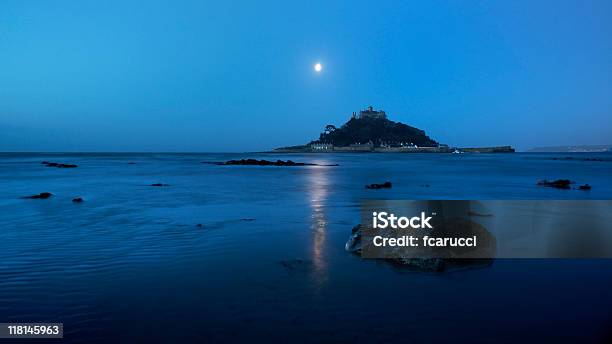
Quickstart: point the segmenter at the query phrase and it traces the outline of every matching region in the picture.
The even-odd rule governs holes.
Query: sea
[[[0,322],[63,322],[64,341],[77,343],[118,342],[339,342],[447,342],[451,339],[476,343],[558,342],[604,342],[612,340],[612,259],[496,259],[490,266],[437,273],[404,270],[380,260],[363,259],[344,250],[352,228],[360,222],[360,202],[370,199],[409,200],[550,200],[612,199],[612,153],[429,154],[288,154],[254,153],[226,154],[104,153],[0,153]],[[209,163],[245,158],[281,160],[339,166],[223,166]],[[542,179],[567,179],[592,186],[592,190],[563,190],[535,185]],[[365,184],[391,182],[391,189],[367,190]],[[42,161],[76,164],[77,168],[46,167]],[[46,199],[22,199],[42,192],[54,194]],[[81,196],[83,203],[71,201]]]

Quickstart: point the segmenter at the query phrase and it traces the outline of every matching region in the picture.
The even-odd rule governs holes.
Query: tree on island
[[[336,131],[334,130],[338,130],[337,129],[335,125],[328,124],[325,128],[324,133],[327,134],[331,134],[329,133]]]

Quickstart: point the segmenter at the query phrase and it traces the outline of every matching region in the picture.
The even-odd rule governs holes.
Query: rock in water
[[[201,162],[206,163],[220,165],[233,165],[256,166],[323,166],[316,164],[312,163],[308,163],[294,162],[291,160],[284,161],[282,160],[273,161],[252,159],[243,159],[239,160],[231,160],[224,162]],[[336,163],[331,165],[323,165],[326,166],[338,166]]]
[[[82,203],[83,201],[84,200],[80,197],[76,197],[72,199],[72,202],[75,203]]]
[[[362,225],[360,224],[353,227],[351,235],[349,239],[345,245],[345,250],[349,252],[357,254],[361,254],[362,246]]]
[[[76,168],[79,166],[75,164],[68,164],[52,162],[44,161],[40,163],[43,164],[47,166],[48,167],[67,168]]]
[[[246,165],[269,166],[302,166],[313,165],[315,164],[301,163],[297,163],[290,160],[284,161],[280,160],[274,161],[263,160],[249,159],[243,159],[241,160],[231,160],[224,163],[224,165]]]
[[[384,259],[386,261],[394,265],[404,267],[415,269],[426,272],[440,272],[444,270],[444,262],[442,258],[413,258],[404,257],[400,258]],[[360,224],[353,227],[351,235],[345,246],[345,250],[356,255],[361,255],[363,247],[362,235],[364,227]]]
[[[574,183],[573,182],[567,179],[558,179],[553,181],[543,180],[537,182],[537,185],[542,186],[551,187],[561,189],[570,189],[570,184]]]
[[[592,189],[592,188],[589,184],[586,184],[579,186],[579,190],[587,191]]]
[[[54,194],[47,192],[43,192],[36,195],[22,197],[22,198],[27,199],[46,199],[52,196]]]
[[[369,189],[375,189],[390,188],[392,187],[392,183],[388,181],[381,184],[374,184],[366,185],[366,188]]]
[[[151,186],[157,187],[170,186],[169,184],[159,183],[155,183],[150,185]]]

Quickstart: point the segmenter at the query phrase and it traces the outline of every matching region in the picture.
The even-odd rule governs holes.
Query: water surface
[[[440,274],[399,271],[381,262],[362,260],[343,251],[352,226],[359,222],[359,203],[365,199],[612,199],[612,156],[604,154],[556,154],[493,155],[377,154],[0,154],[0,322],[64,322],[65,338],[75,342],[110,341],[244,341],[256,338],[309,342],[321,339],[344,341],[391,340],[442,342],[450,336],[470,336],[474,342],[559,341],[593,341],[607,335],[612,322],[612,262],[608,260],[498,260],[488,268]],[[290,167],[222,166],[200,163],[241,158],[290,159],[294,161],[341,165],[336,167]],[[560,190],[535,186],[537,179],[566,178],[594,186],[591,191]],[[76,169],[51,168],[40,164],[43,160],[78,164]],[[392,190],[365,190],[364,184],[392,181]],[[43,201],[19,198],[48,191],[55,195]],[[77,205],[70,200],[78,195],[86,201]],[[166,183],[168,187],[151,187],[152,183]],[[587,156],[605,161],[582,161]],[[552,160],[569,156],[575,159]]]

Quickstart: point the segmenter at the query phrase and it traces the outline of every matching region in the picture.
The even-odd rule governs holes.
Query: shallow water
[[[612,322],[612,260],[497,260],[488,268],[437,274],[399,271],[381,262],[362,260],[343,251],[352,226],[359,222],[359,204],[362,199],[612,199],[612,154],[519,154],[504,155],[357,154],[0,154],[0,322],[64,322],[65,338],[74,342],[155,340],[242,341],[260,338],[309,342],[324,339],[343,341],[387,340],[397,339],[436,342],[469,335],[473,342],[557,341],[594,341],[609,335]],[[296,161],[341,165],[325,167],[220,166],[200,163],[243,158],[290,159]],[[594,186],[591,191],[563,190],[535,186],[537,179],[566,178]],[[43,160],[79,164],[75,169],[50,168],[40,164]],[[365,190],[364,184],[392,181],[392,190]],[[19,198],[47,191],[55,195],[45,201]],[[79,195],[86,201],[77,205],[70,200]],[[598,157],[606,161],[581,161],[585,157]],[[167,183],[167,187],[151,187],[151,183]],[[574,160],[552,160],[570,155]]]

